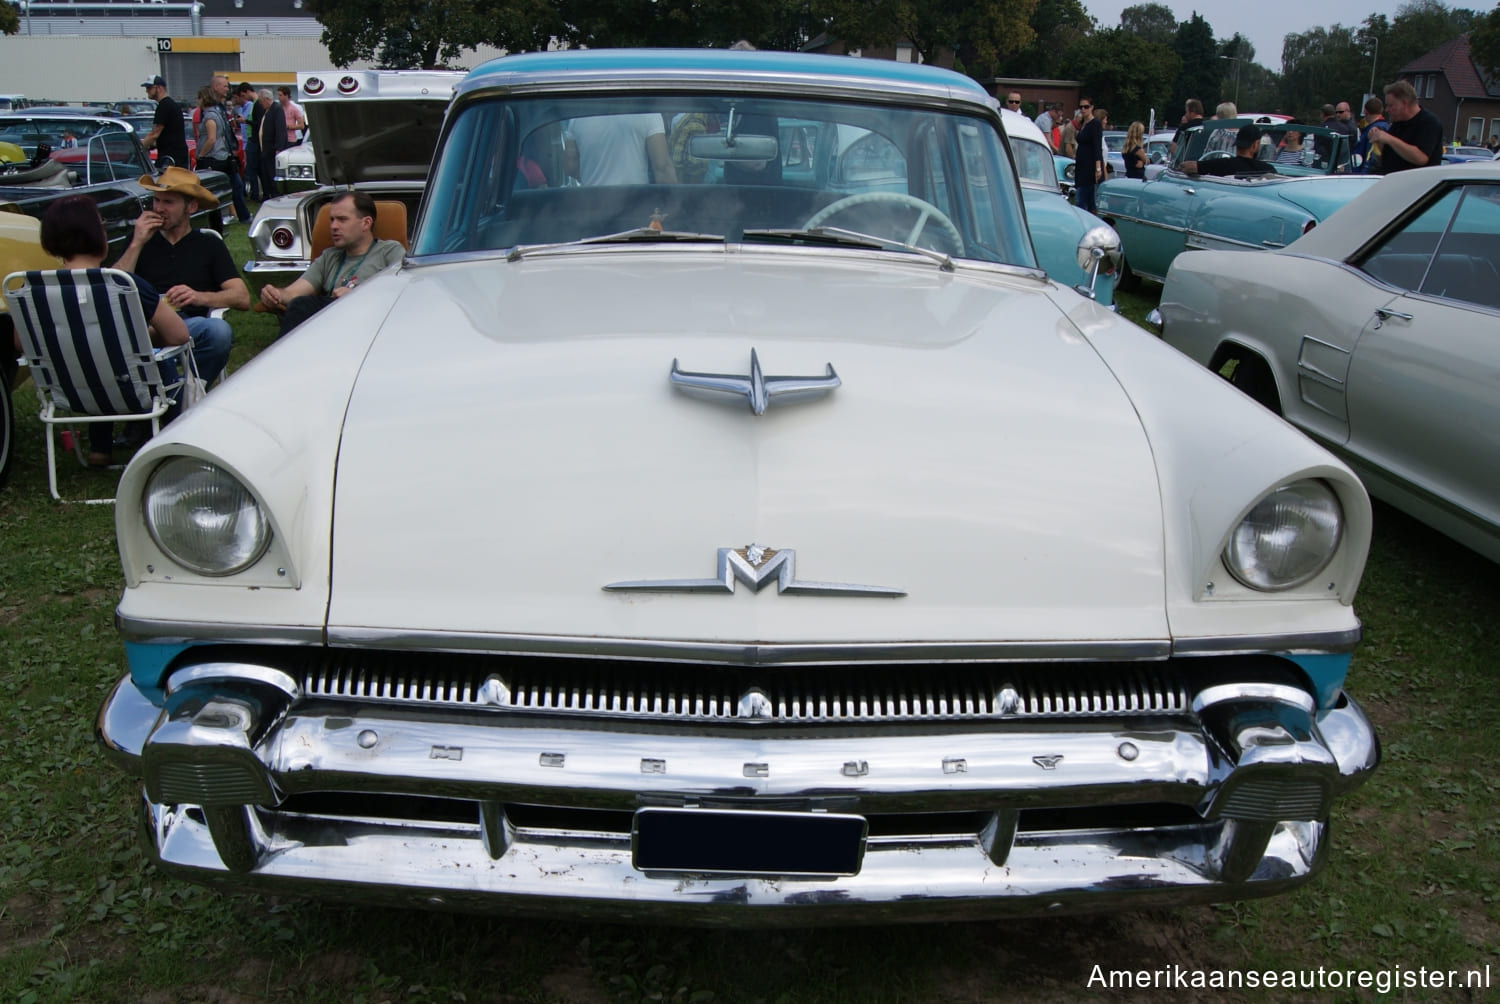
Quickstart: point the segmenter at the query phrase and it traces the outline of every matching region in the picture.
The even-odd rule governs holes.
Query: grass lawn
[[[121,586],[110,507],[55,505],[47,495],[41,431],[30,386],[17,391],[18,454],[10,485],[0,497],[0,999],[7,1001],[221,1001],[980,1001],[1097,999],[1107,994],[1087,983],[1094,968],[1131,968],[1444,970],[1491,966],[1500,982],[1500,785],[1497,775],[1500,594],[1495,567],[1386,507],[1377,507],[1373,557],[1356,605],[1367,631],[1350,673],[1350,689],[1376,720],[1386,761],[1368,786],[1338,805],[1328,868],[1308,887],[1292,895],[1240,904],[1080,918],[822,931],[704,931],[361,909],[337,904],[222,893],[168,879],[148,865],[138,842],[137,786],[105,762],[93,740],[93,715],[126,666],[111,620]],[[275,324],[268,315],[234,314],[237,366],[272,340]],[[1401,1000],[1472,1000],[1491,994],[1417,987],[1398,991]],[[1371,991],[1309,990],[1266,994],[1277,1000],[1368,999]],[[74,489],[110,475],[83,471],[67,459],[65,485]],[[1123,298],[1126,315],[1140,317],[1159,289],[1148,284],[1144,296]],[[241,225],[229,237],[237,258],[248,254]],[[1236,992],[1195,994],[1193,999],[1261,999]],[[1137,992],[1124,999],[1158,999],[1159,992]]]

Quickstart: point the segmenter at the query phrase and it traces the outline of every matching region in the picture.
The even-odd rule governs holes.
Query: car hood
[[[302,75],[302,105],[308,121],[318,183],[342,185],[397,180],[421,180],[426,179],[453,86],[463,74],[439,71],[415,71],[408,73],[352,73],[341,77],[334,71],[320,76]],[[307,95],[309,81],[319,93]]]
[[[1298,207],[1320,221],[1324,220],[1379,180],[1373,176],[1344,176],[1336,177],[1294,179],[1276,186],[1276,192],[1279,197]]]
[[[924,259],[872,266],[871,256],[672,249],[583,250],[520,260],[411,267],[389,282],[405,283],[383,318],[348,402],[337,458],[328,638],[398,627],[405,632],[650,639],[754,644],[766,641],[1164,640],[1162,503],[1151,449],[1129,398],[1066,310],[1081,310],[1093,323],[1121,325],[1112,315],[1040,279],[979,270],[942,271]],[[754,545],[795,551],[795,580],[876,585],[905,595],[852,596],[778,593],[774,585],[713,593],[604,590],[612,582],[716,578],[720,550]],[[749,375],[753,351],[766,375],[822,377],[830,363],[843,383],[829,394],[753,413],[744,396],[691,396],[670,384],[670,370]],[[320,327],[359,319],[332,309],[294,337],[317,339]]]

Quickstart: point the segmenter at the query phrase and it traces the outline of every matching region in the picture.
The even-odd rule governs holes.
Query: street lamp
[[[1241,59],[1240,57],[1221,55],[1220,59],[1234,61],[1235,80],[1234,103],[1238,108],[1238,101],[1239,75]]]
[[[1378,47],[1379,41],[1378,36],[1372,36],[1373,42],[1372,65],[1369,89],[1368,93],[1374,95],[1374,85],[1378,60]]]

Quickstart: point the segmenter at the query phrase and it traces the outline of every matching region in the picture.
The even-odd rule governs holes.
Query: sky
[[[1286,34],[1304,32],[1316,27],[1328,27],[1336,23],[1357,28],[1371,13],[1384,13],[1391,20],[1403,0],[1321,0],[1311,3],[1303,0],[1154,0],[1170,8],[1180,21],[1188,19],[1196,11],[1211,25],[1216,39],[1227,39],[1237,32],[1250,41],[1255,48],[1255,62],[1277,73],[1281,71],[1282,40]],[[1121,11],[1144,0],[1083,0],[1085,8],[1105,28],[1118,27]],[[1461,6],[1483,9],[1488,5],[1482,2],[1450,2],[1449,6]]]

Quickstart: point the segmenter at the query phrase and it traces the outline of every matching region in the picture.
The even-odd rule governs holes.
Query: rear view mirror
[[[779,144],[777,138],[772,136],[743,134],[729,139],[723,134],[697,135],[690,138],[688,151],[691,156],[700,160],[742,162],[746,161],[767,162],[777,158],[779,154]]]

